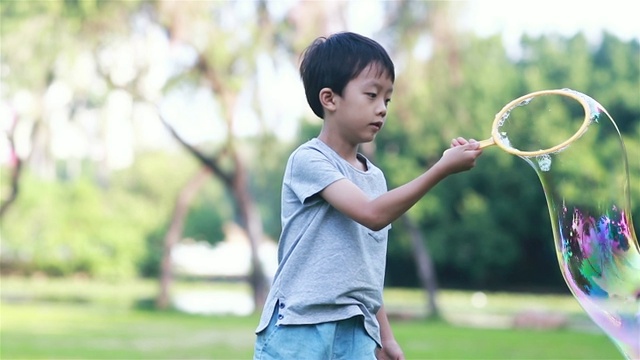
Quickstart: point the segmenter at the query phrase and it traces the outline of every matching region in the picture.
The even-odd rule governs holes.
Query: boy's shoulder
[[[291,158],[301,153],[308,154],[316,154],[321,153],[327,156],[330,156],[332,150],[320,140],[316,138],[313,138],[301,144],[291,153]]]
[[[289,158],[289,163],[294,162],[299,163],[300,161],[305,162],[309,162],[317,160],[325,160],[337,167],[341,167],[345,162],[336,151],[318,138],[313,138],[298,146],[291,154]]]
[[[331,168],[340,169],[342,161],[338,154],[331,148],[319,139],[313,138],[304,143],[299,145],[290,155],[288,159],[287,166],[288,170],[296,169],[296,172],[301,172],[310,174],[329,169],[324,166],[330,166]]]
[[[300,144],[296,150],[307,149],[307,148],[314,149],[318,148],[323,145],[323,142],[321,141],[317,138],[311,138],[305,142],[301,144]]]

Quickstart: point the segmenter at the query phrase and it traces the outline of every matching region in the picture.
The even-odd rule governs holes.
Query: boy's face
[[[368,66],[355,78],[348,82],[341,96],[336,95],[336,108],[332,115],[339,130],[346,140],[354,144],[366,143],[372,141],[383,126],[386,119],[387,109],[393,90],[393,83],[386,72],[381,72],[376,63]]]

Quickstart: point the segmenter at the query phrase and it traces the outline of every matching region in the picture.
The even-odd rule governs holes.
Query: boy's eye
[[[367,93],[365,94],[371,98],[375,98],[377,95],[374,93]]]
[[[391,101],[391,99],[386,99],[385,101],[385,105],[387,105],[388,106]]]

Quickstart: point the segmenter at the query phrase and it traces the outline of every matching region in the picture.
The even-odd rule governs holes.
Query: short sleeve
[[[309,148],[301,148],[293,154],[289,162],[289,168],[284,180],[286,185],[291,189],[301,203],[303,203],[309,198],[315,195],[334,182],[346,177],[339,170],[337,166],[324,154],[317,149]]]

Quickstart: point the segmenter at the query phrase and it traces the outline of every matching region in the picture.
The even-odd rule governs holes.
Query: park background
[[[571,88],[589,95],[605,106],[618,125],[629,156],[632,212],[636,229],[640,212],[640,39],[628,3],[613,1],[586,9],[580,2],[292,1],[1,1],[0,108],[1,215],[0,250],[1,281],[0,354],[3,359],[46,358],[201,358],[230,359],[250,357],[256,316],[274,270],[274,249],[280,229],[279,207],[281,178],[288,154],[300,143],[316,135],[322,123],[308,110],[297,72],[299,54],[315,37],[345,30],[357,31],[382,42],[396,64],[397,78],[386,127],[364,151],[385,171],[390,189],[410,179],[434,164],[453,136],[487,139],[493,117],[510,100],[535,90]],[[536,174],[523,160],[490,147],[472,171],[446,179],[394,225],[390,235],[385,297],[399,341],[410,358],[619,358],[612,344],[590,323],[566,289],[558,268],[546,202]]]

